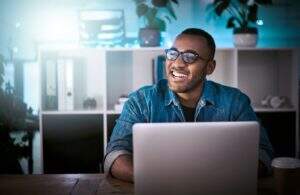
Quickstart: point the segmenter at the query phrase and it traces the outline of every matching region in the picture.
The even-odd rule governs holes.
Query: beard
[[[203,83],[206,77],[205,73],[203,73],[203,74],[197,77],[196,77],[189,81],[183,83],[177,82],[172,81],[170,77],[172,77],[172,75],[169,75],[168,78],[168,85],[170,89],[176,93],[187,93],[192,91],[201,86],[202,86]]]

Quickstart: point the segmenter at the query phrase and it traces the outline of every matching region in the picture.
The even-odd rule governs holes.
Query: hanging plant
[[[135,2],[136,8],[136,12],[137,16],[143,20],[144,26],[146,28],[150,28],[157,29],[160,31],[165,31],[166,29],[166,21],[170,22],[173,20],[177,20],[177,18],[172,4],[174,3],[178,5],[178,1],[176,0],[152,0],[151,3],[149,1],[145,0],[132,0]]]

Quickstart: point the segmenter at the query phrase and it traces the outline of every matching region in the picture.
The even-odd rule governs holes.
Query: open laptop
[[[142,195],[192,195],[196,194],[211,195],[256,195],[257,185],[258,152],[259,130],[259,126],[257,122],[198,122],[196,123],[141,123],[133,125],[134,169],[135,194]]]

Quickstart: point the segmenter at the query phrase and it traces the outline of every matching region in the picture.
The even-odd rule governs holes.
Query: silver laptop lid
[[[134,124],[133,129],[134,166],[135,194],[142,194],[198,194],[216,195],[218,194],[239,195],[256,194],[258,157],[259,126],[257,122],[201,122],[199,123],[146,123]]]

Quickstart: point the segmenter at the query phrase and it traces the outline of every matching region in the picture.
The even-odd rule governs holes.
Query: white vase
[[[258,36],[257,29],[255,28],[251,28],[249,29],[242,29],[244,30],[239,29],[235,29],[234,32],[233,36],[234,40],[234,46],[237,47],[255,47],[257,44]]]

